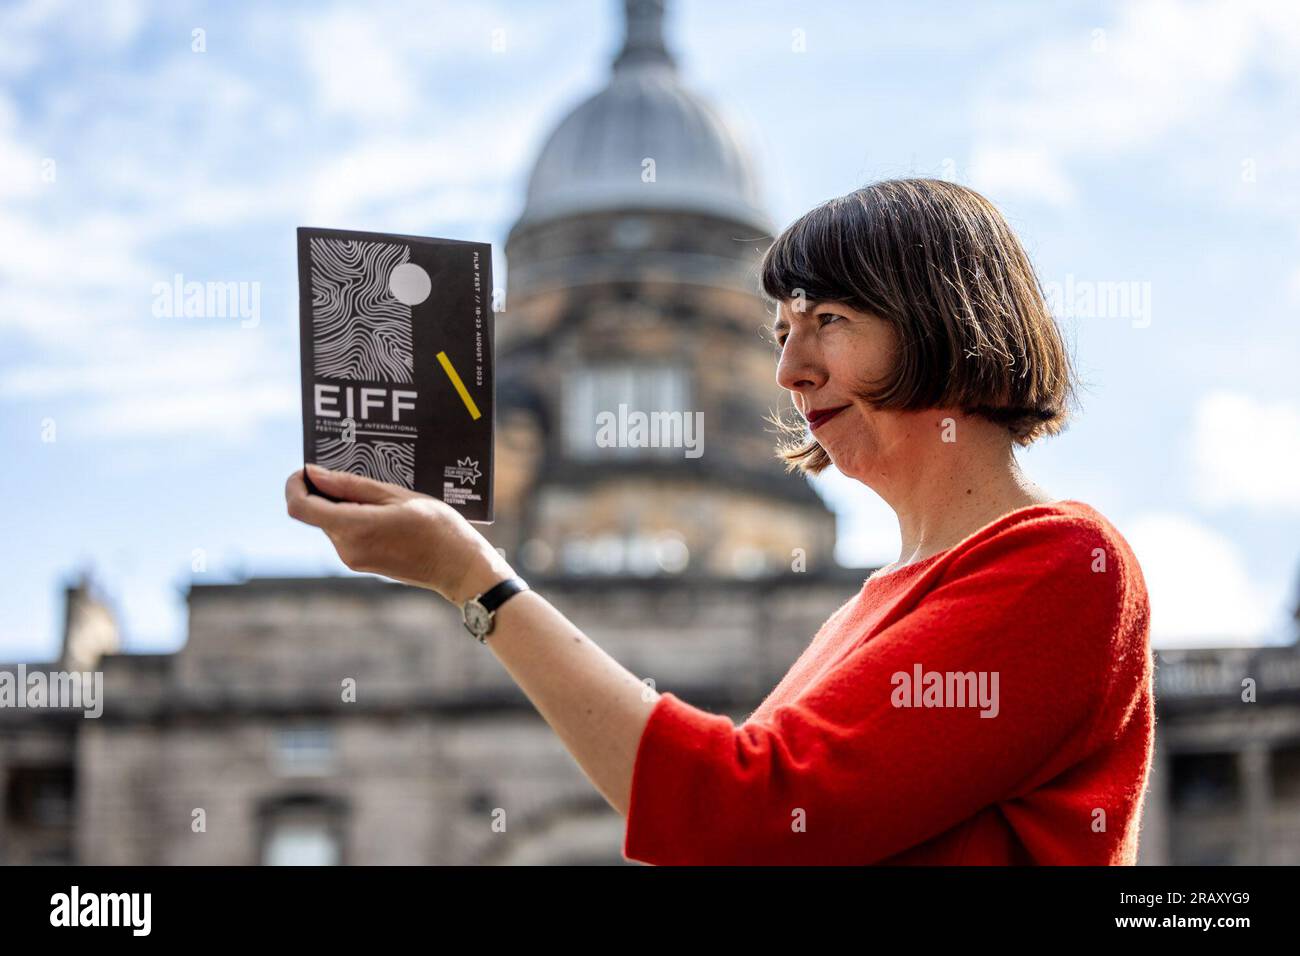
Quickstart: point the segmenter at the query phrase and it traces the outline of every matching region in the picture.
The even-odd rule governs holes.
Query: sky
[[[286,517],[282,483],[301,461],[295,227],[309,225],[450,237],[494,243],[496,285],[504,287],[502,247],[541,143],[569,109],[603,85],[622,36],[622,5],[609,0],[562,2],[183,2],[13,0],[0,4],[0,441],[8,454],[0,474],[0,660],[52,660],[59,648],[64,585],[89,568],[117,610],[127,651],[170,651],[184,643],[186,587],[259,575],[347,573],[323,535]],[[1300,552],[1300,5],[1283,2],[970,3],[800,3],[670,0],[665,34],[687,85],[718,106],[751,149],[771,217],[782,227],[816,204],[880,178],[930,175],[976,187],[1003,210],[1039,270],[1087,388],[1071,428],[1021,454],[1023,468],[1055,497],[1088,501],[1111,520],[1137,552],[1151,597],[1153,642],[1162,647],[1268,643],[1293,638]],[[899,558],[894,513],[868,488],[832,472],[814,483],[839,516],[839,561],[861,567]],[[158,287],[181,280],[242,283],[247,308],[224,317],[192,317],[159,306]]]

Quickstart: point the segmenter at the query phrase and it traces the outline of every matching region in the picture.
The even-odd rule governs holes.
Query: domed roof
[[[766,231],[772,226],[762,207],[756,174],[747,152],[726,120],[708,103],[682,86],[673,60],[663,44],[663,0],[626,0],[627,32],[623,48],[615,60],[608,86],[580,104],[559,124],[542,149],[530,176],[525,207],[519,224],[604,209],[631,207],[697,211],[736,219]],[[646,159],[654,160],[654,176],[643,175]]]

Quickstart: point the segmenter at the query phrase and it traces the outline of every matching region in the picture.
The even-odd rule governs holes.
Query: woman
[[[1013,449],[1062,430],[1075,387],[1070,363],[1029,261],[1001,214],[970,189],[940,180],[877,182],[812,210],[779,235],[761,264],[764,290],[776,303],[777,378],[810,426],[778,451],[789,467],[816,474],[831,463],[881,496],[897,513],[902,543],[899,561],[867,578],[860,592],[833,613],[777,687],[741,726],[649,688],[595,645],[540,595],[527,589],[502,603],[487,643],[611,805],[626,818],[625,857],[657,864],[1133,864],[1153,738],[1152,665],[1145,584],[1130,548],[1105,517],[1083,502],[1055,499],[1020,472]],[[339,504],[308,494],[301,471],[288,480],[289,514],[326,530],[346,565],[434,590],[458,605],[514,576],[514,570],[474,528],[444,503],[397,487],[312,467],[308,477]]]

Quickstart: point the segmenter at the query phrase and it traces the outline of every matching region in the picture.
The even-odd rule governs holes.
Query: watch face
[[[481,636],[487,632],[490,624],[490,612],[475,600],[469,600],[464,607],[464,619],[467,626],[475,636]]]

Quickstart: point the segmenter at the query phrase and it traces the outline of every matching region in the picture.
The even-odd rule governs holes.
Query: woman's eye
[[[827,313],[823,312],[818,314],[818,319],[828,320],[843,319],[846,317],[837,313]],[[775,339],[777,348],[783,348],[788,337],[788,334],[782,334]],[[829,324],[829,321],[823,321],[821,325]]]

